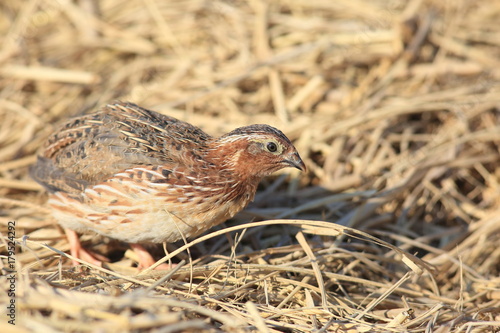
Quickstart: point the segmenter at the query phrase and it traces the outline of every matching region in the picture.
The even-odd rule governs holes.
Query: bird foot
[[[109,262],[109,259],[104,256],[98,254],[90,251],[82,247],[78,234],[74,231],[69,229],[64,229],[70,245],[70,252],[73,257],[77,258],[102,268],[104,262]],[[76,266],[81,265],[77,260],[72,260],[73,265]]]
[[[143,270],[151,266],[156,263],[156,261],[151,255],[142,245],[133,243],[135,244],[130,244],[131,247],[137,255],[138,257],[139,263],[138,268],[139,270]],[[168,270],[172,269],[172,265],[171,265],[164,263],[156,267],[155,270]]]

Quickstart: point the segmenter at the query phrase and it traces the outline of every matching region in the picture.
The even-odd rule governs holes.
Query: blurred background
[[[500,86],[500,5],[499,1],[374,0],[331,0],[243,1],[195,0],[172,1],[142,0],[121,1],[117,0],[3,0],[0,4],[0,229],[4,234],[9,220],[16,220],[18,237],[25,235],[63,250],[67,243],[46,208],[44,191],[27,175],[28,166],[35,161],[37,149],[62,119],[88,112],[115,100],[129,101],[197,125],[212,135],[220,135],[245,124],[267,123],[278,127],[292,140],[308,166],[307,174],[287,170],[263,182],[254,203],[229,224],[284,217],[328,221],[366,231],[418,256],[437,266],[436,289],[448,298],[439,300],[453,307],[458,298],[466,299],[461,308],[467,316],[499,321],[500,293],[500,186]],[[58,265],[51,252],[22,251],[18,257],[21,267],[42,270]],[[266,242],[247,241],[252,250],[295,243],[293,237],[283,239],[283,226],[263,234]],[[458,318],[454,311],[438,318],[444,322]],[[43,256],[45,268],[36,265]]]

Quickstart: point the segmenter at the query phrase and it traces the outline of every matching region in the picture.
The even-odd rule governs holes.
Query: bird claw
[[[71,255],[75,258],[80,259],[96,266],[101,267],[103,266],[103,262],[109,262],[109,259],[99,254],[90,251],[82,247],[81,243],[79,239],[78,234],[74,231],[69,229],[65,229],[66,234],[70,245],[70,251]],[[81,265],[77,260],[72,260],[73,265],[76,266]]]
[[[139,270],[143,270],[150,267],[151,266],[156,263],[156,261],[151,255],[143,246],[139,244],[134,243],[129,245],[131,246],[131,247],[137,255],[139,263],[138,268]],[[173,265],[171,265],[163,263],[154,268],[156,269],[154,270],[168,270],[172,269]]]

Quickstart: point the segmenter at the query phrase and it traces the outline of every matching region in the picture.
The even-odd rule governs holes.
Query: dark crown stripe
[[[280,138],[286,142],[290,143],[290,140],[279,130],[271,126],[263,124],[255,124],[238,128],[230,132],[222,137],[238,136],[242,135],[263,134],[271,134],[276,136]]]

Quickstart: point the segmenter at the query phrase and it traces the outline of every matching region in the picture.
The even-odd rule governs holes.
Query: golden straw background
[[[0,301],[0,332],[499,332],[500,326],[500,7],[499,1],[377,0],[329,0],[245,1],[195,0],[171,1],[149,0],[3,0],[0,5],[0,247],[2,271]],[[37,149],[63,119],[88,112],[115,100],[129,101],[198,125],[214,136],[243,125],[266,122],[283,130],[296,146],[308,166],[306,175],[288,169],[262,182],[254,202],[244,212],[200,238],[168,245],[168,257],[161,246],[153,248],[158,258],[178,264],[172,271],[137,271],[135,257],[125,244],[90,234],[81,236],[86,246],[112,259],[107,267],[71,266],[67,240],[46,206],[46,193],[28,176],[28,167],[35,161]],[[16,326],[8,324],[9,284],[8,221],[15,221]]]

